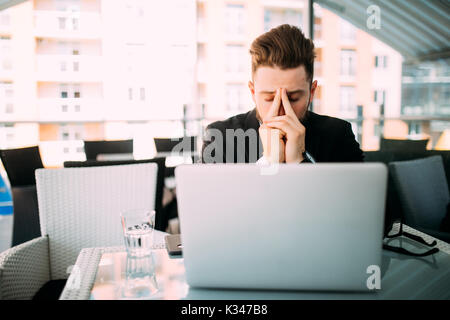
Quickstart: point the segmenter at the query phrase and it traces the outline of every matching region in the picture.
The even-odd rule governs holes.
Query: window
[[[416,135],[421,133],[421,126],[419,122],[410,122],[409,125],[408,132],[409,130],[409,135]]]
[[[388,57],[386,56],[376,55],[375,58],[375,67],[379,69],[386,69],[387,67],[387,63]]]
[[[2,68],[5,70],[11,70],[12,68],[12,60],[9,58],[7,58],[3,60],[2,64]]]
[[[10,15],[7,13],[0,13],[0,25],[2,26],[6,26],[10,25]]]
[[[5,113],[6,113],[10,114],[14,112],[13,108],[13,104],[11,103],[7,103],[5,109]]]
[[[67,112],[68,110],[68,105],[62,105],[61,108],[62,108],[62,112]]]
[[[74,61],[73,64],[73,71],[78,72],[79,70],[79,63],[78,61]]]
[[[299,11],[291,9],[280,9],[264,9],[264,31],[266,32],[275,27],[282,24],[288,24],[293,25],[299,27],[303,29],[302,13]]]
[[[128,88],[128,98],[129,100],[133,100],[133,89],[132,88]]]
[[[11,70],[12,68],[12,55],[11,38],[8,36],[0,36],[0,69],[7,70]]]
[[[137,18],[141,19],[144,17],[145,13],[144,6],[144,2],[136,0],[127,0],[126,4],[125,5],[125,13],[128,19],[133,20]]]
[[[79,26],[79,22],[78,18],[72,18],[72,30],[76,31],[77,29],[78,31]]]
[[[13,98],[14,94],[13,86],[12,82],[4,82],[0,81],[0,101],[2,101],[4,99],[9,99]]]
[[[10,85],[11,87],[5,87],[4,94],[6,99],[7,98],[12,98],[13,96],[13,89],[11,88],[12,86],[12,84]]]
[[[352,42],[352,43],[356,41],[356,28],[346,20],[340,19],[341,20],[340,27],[340,37],[343,42]]]
[[[245,65],[247,62],[247,57],[245,47],[241,45],[227,45],[226,48],[226,71],[228,72],[237,73],[244,72],[245,70]]]
[[[314,23],[314,39],[321,39],[322,35],[322,27],[321,23],[322,23],[321,19],[316,17]]]
[[[59,54],[62,55],[66,55],[68,52],[68,43],[63,41],[58,41],[57,48],[59,49],[57,49]]]
[[[346,117],[356,117],[357,113],[356,102],[356,91],[355,87],[351,86],[341,86],[340,89],[340,110],[341,116]]]
[[[238,111],[242,110],[246,107],[245,103],[247,102],[246,95],[248,95],[247,89],[246,86],[239,84],[228,84],[226,88],[226,107],[227,111]]]
[[[66,141],[69,140],[82,140],[83,138],[83,126],[81,125],[70,125],[64,124],[60,126],[60,133],[61,139]]]
[[[66,18],[64,17],[60,17],[58,18],[59,28],[61,30],[65,30],[66,28]]]
[[[144,101],[145,99],[145,88],[140,88],[140,100]]]
[[[63,62],[60,62],[60,71],[62,71],[62,72],[66,71],[67,67],[67,65],[65,61],[61,61]]]
[[[355,76],[356,72],[356,54],[355,50],[341,50],[341,69],[340,67],[341,72],[341,76]]]
[[[73,94],[74,98],[80,98],[81,96],[81,89],[80,84],[72,84],[72,86]]]
[[[71,48],[72,50],[72,55],[79,55],[80,53],[80,43],[78,42],[72,42]]]
[[[226,30],[226,34],[231,35],[243,35],[245,31],[245,10],[243,5],[228,4],[226,7],[225,16]]]
[[[75,112],[80,112],[81,110],[80,105],[75,105],[74,110],[75,108]]]
[[[12,141],[14,140],[14,133],[10,133],[9,131],[6,135],[6,140],[11,142]]]
[[[67,98],[71,97],[76,98],[80,98],[81,96],[81,89],[79,84],[60,84],[60,88],[61,98]]]
[[[386,100],[386,91],[384,90],[375,90],[374,93],[374,102],[378,104],[379,105],[385,104]]]
[[[1,82],[0,80],[0,112],[4,112],[10,114],[14,112],[13,105],[12,100],[13,102],[13,84],[10,82]],[[5,105],[4,110],[3,109],[3,105],[4,107]]]
[[[127,53],[127,57],[128,56],[126,60],[128,65],[128,71],[130,72],[134,72],[138,73],[142,68],[141,68],[143,61],[147,60],[148,58],[145,53],[145,45],[142,43],[126,43],[125,45],[125,49]]]
[[[143,18],[144,16],[144,8],[141,6],[143,5],[137,7],[137,15],[139,18]]]

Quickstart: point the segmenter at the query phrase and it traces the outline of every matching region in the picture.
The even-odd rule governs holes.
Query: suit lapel
[[[308,152],[311,156],[317,160],[318,152],[318,148],[320,144],[320,135],[315,131],[315,127],[314,123],[316,118],[316,115],[312,112],[308,111],[307,117],[303,123],[305,127],[306,132],[305,141],[305,147]]]

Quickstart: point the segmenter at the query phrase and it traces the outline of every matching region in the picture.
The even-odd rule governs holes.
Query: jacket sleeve
[[[364,154],[360,147],[359,143],[356,141],[355,136],[352,130],[351,124],[348,122],[344,122],[343,126],[339,133],[338,138],[338,142],[335,147],[335,157],[336,161],[341,162],[364,162]]]

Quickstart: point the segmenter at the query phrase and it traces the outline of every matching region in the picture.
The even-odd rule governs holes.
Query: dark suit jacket
[[[202,163],[252,163],[257,161],[262,155],[263,150],[258,131],[260,124],[256,117],[256,108],[248,112],[237,115],[223,121],[218,121],[210,124],[206,129],[202,151]],[[305,142],[306,146],[306,151],[314,158],[316,162],[358,162],[363,161],[364,156],[357,141],[356,141],[349,122],[339,119],[327,116],[319,115],[312,112],[308,111],[303,124],[306,130]],[[241,139],[226,134],[227,129],[237,130],[241,129],[245,132],[250,129],[256,131],[257,141],[248,137]],[[222,139],[216,137],[219,131],[222,135]]]

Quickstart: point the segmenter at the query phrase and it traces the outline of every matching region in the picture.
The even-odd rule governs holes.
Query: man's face
[[[270,67],[264,66],[257,68],[253,78],[253,82],[249,80],[249,86],[253,100],[256,105],[258,115],[263,120],[272,105],[274,97],[278,88],[286,88],[291,106],[300,121],[304,119],[309,103],[312,101],[317,84],[317,81],[314,81],[311,86],[305,69],[302,65],[296,68],[288,69],[283,70],[277,67]],[[284,109],[282,106],[278,115],[285,115]]]

